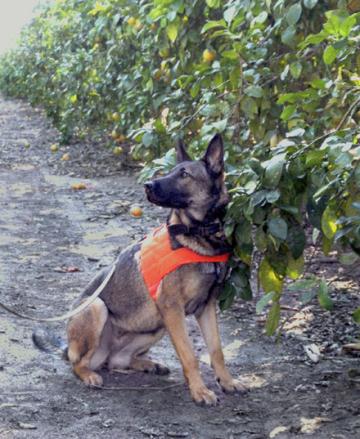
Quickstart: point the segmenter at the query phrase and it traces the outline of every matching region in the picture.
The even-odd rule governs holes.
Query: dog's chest
[[[211,295],[217,292],[223,282],[226,275],[226,265],[222,263],[202,263],[195,266],[189,266],[178,272],[182,279],[181,283],[183,296],[185,304],[185,312],[187,315],[199,312],[203,306],[207,303]]]

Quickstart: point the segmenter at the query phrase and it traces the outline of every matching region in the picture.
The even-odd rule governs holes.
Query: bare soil
[[[60,356],[40,352],[32,345],[31,336],[34,324],[0,311],[0,438],[131,438],[252,439],[273,438],[284,439],[297,437],[351,439],[360,438],[359,358],[354,354],[344,354],[340,346],[359,338],[359,327],[352,322],[351,312],[360,305],[359,282],[359,267],[341,268],[332,257],[324,258],[316,253],[311,259],[310,269],[330,281],[335,308],[332,313],[321,310],[315,302],[303,307],[295,293],[285,294],[283,318],[287,320],[280,340],[264,336],[264,316],[255,314],[255,301],[245,303],[239,300],[231,310],[219,315],[225,355],[231,372],[245,382],[251,391],[245,396],[224,395],[216,386],[204,345],[194,321],[189,319],[189,328],[206,383],[220,395],[220,405],[212,408],[197,407],[191,400],[172,346],[166,337],[151,351],[152,357],[172,368],[169,378],[142,374],[111,374],[102,370],[107,391],[86,388],[72,373],[69,366]],[[0,300],[25,313],[46,317],[59,314],[66,310],[85,285],[102,266],[107,265],[124,246],[142,237],[147,230],[163,221],[166,212],[146,202],[141,185],[137,183],[135,173],[99,144],[76,144],[63,147],[56,153],[50,153],[50,146],[60,137],[41,112],[21,102],[0,100]],[[316,344],[321,354],[319,362],[312,362],[303,347]],[[143,206],[144,216],[137,220],[129,215],[129,206],[135,203]],[[87,189],[76,192],[70,185],[85,182]],[[50,326],[64,337],[64,323]],[[59,160],[64,152],[70,152],[70,161]]]

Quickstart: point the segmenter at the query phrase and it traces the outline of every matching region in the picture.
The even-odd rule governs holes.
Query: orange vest
[[[170,238],[167,226],[163,225],[154,230],[146,237],[142,243],[140,251],[140,268],[142,275],[151,297],[155,300],[157,299],[158,288],[161,281],[164,277],[182,265],[201,262],[205,263],[212,262],[227,262],[230,256],[230,253],[212,256],[201,255],[188,248],[181,248],[173,250],[170,244]]]

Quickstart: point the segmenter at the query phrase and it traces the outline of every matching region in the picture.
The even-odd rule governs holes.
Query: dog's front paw
[[[83,382],[88,386],[97,386],[95,387],[101,386],[103,385],[103,381],[102,377],[98,374],[94,372],[90,372],[92,373],[88,373],[86,376],[82,377]]]
[[[240,382],[239,380],[233,379],[231,378],[226,380],[218,378],[217,380],[222,390],[226,393],[234,393],[236,392],[245,394],[248,390],[245,385]]]
[[[212,406],[216,405],[219,401],[219,400],[215,393],[207,388],[205,385],[201,386],[190,388],[191,395],[194,401],[198,404],[203,404],[207,406]]]

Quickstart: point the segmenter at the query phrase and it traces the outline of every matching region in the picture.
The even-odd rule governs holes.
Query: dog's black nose
[[[151,191],[153,187],[153,182],[149,181],[150,182],[145,182],[144,185],[145,190],[147,191]]]

